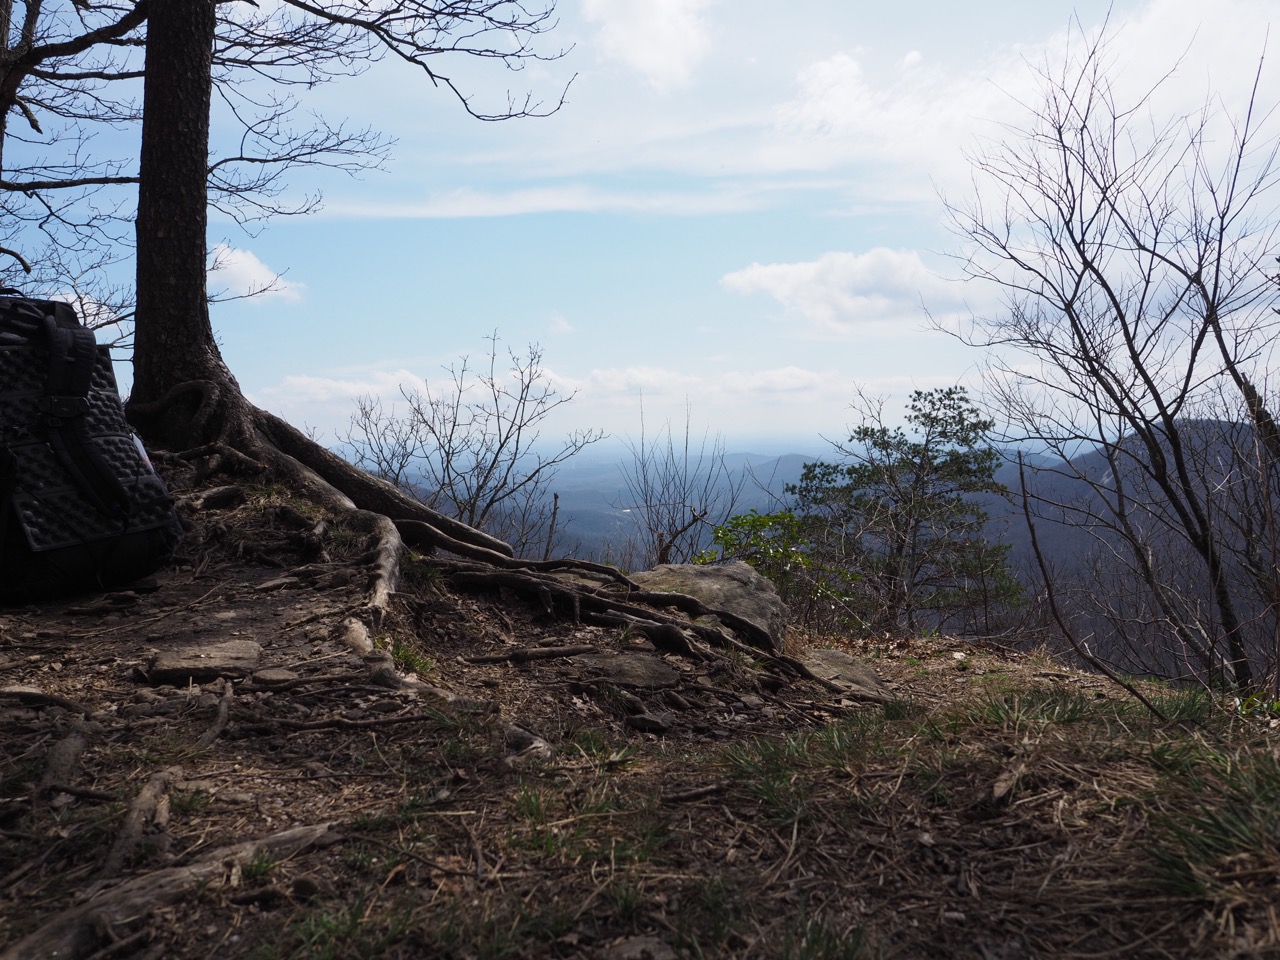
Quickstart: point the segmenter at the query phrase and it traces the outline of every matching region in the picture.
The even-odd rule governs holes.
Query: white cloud
[[[423,381],[421,376],[406,369],[362,371],[348,376],[287,375],[276,384],[247,391],[250,401],[292,423],[318,430],[323,441],[329,441],[347,429],[358,398],[369,396],[379,399],[387,411],[404,406],[401,386],[411,389],[420,387]]]
[[[574,328],[570,321],[562,315],[557,313],[552,316],[549,325],[549,333],[554,336],[558,336],[570,334],[574,332]]]
[[[1035,69],[1059,70],[1068,51],[1084,48],[1077,26],[1061,30],[1035,44],[1005,44],[976,59],[947,63],[914,49],[898,62],[898,70],[875,70],[876,51],[844,49],[810,62],[796,70],[793,95],[775,108],[773,142],[751,155],[774,170],[858,171],[864,198],[929,199],[939,187],[945,192],[964,190],[970,166],[963,153],[980,137],[1007,138],[1009,123],[1016,129],[1030,121],[1029,108],[1037,102]],[[1197,113],[1211,88],[1238,117],[1262,49],[1262,36],[1241,30],[1244,23],[1264,25],[1276,15],[1264,0],[1223,0],[1210,17],[1196,0],[1152,0],[1127,16],[1115,12],[1110,25],[1113,88],[1121,103],[1134,103],[1177,63],[1177,68],[1151,102],[1157,118]],[[1264,64],[1263,91],[1280,81],[1278,61]],[[1098,26],[1085,22],[1085,31],[1092,35]]]
[[[710,48],[707,26],[702,14],[710,0],[583,0],[582,8],[585,18],[598,26],[598,39],[602,53],[639,73],[657,90],[666,91],[688,84],[694,69]]]
[[[277,298],[296,302],[302,300],[305,289],[305,284],[289,281],[264,263],[250,251],[233,247],[224,242],[215,245],[211,252],[209,270],[209,281],[212,294],[233,298],[248,297]]]
[[[350,97],[335,109],[357,110],[364,101],[387,113],[382,123],[403,136],[392,177],[363,179],[351,190],[336,182],[327,188],[326,215],[386,217],[494,216],[553,211],[679,213],[751,208],[779,202],[770,180],[825,189],[830,207],[846,210],[935,203],[937,186],[952,196],[966,190],[969,166],[962,153],[979,133],[1003,138],[1002,122],[1020,123],[1027,114],[1015,98],[1033,98],[1032,63],[1060,64],[1067,37],[1067,8],[993,25],[980,45],[946,33],[956,20],[971,14],[941,14],[929,25],[900,10],[886,15],[887,27],[865,27],[851,5],[812,14],[832,20],[830,30],[779,29],[760,13],[766,5],[684,0],[586,0],[562,5],[564,38],[578,45],[554,70],[579,70],[563,111],[536,124],[472,124],[444,98],[424,98],[409,74],[387,67],[316,95]],[[1275,0],[1220,0],[1210,12],[1200,0],[1124,0],[1113,13],[1118,68],[1128,77],[1155,79],[1195,40],[1177,76],[1181,109],[1198,107],[1210,82],[1229,85],[1229,105],[1238,104],[1234,80],[1248,78]],[[671,86],[686,83],[677,96],[653,97],[650,83]],[[679,176],[706,178],[685,192],[672,181]],[[610,182],[591,178],[637,172],[653,175]],[[611,58],[617,70],[593,69],[592,56]],[[559,89],[548,74],[538,75],[542,90]],[[1100,3],[1083,13],[1091,30]],[[421,184],[433,183],[440,192],[426,197]],[[551,65],[529,65],[533,76]]]
[[[593,424],[602,427],[615,437],[637,436],[640,430],[642,411],[646,429],[653,431],[668,423],[681,429],[688,417],[693,434],[700,434],[706,425],[733,438],[767,434],[814,438],[846,436],[850,401],[860,392],[889,398],[896,404],[905,400],[912,390],[954,385],[960,377],[957,372],[908,363],[896,368],[881,364],[875,373],[858,373],[845,369],[819,369],[793,365],[761,368],[709,369],[694,377],[683,371],[645,366],[596,369],[576,384],[580,418],[588,410]],[[750,417],[741,415],[744,408],[750,408]]]
[[[431,219],[514,216],[552,212],[636,213],[672,215],[699,215],[741,211],[759,205],[754,192],[725,185],[715,189],[683,193],[670,190],[627,193],[574,184],[560,186],[494,191],[461,188],[431,196],[422,201],[336,204],[327,206],[321,215],[378,219]]]
[[[616,439],[639,435],[642,412],[646,428],[655,430],[668,423],[681,430],[688,419],[695,435],[706,427],[732,438],[766,435],[802,437],[844,436],[850,401],[858,391],[904,399],[912,389],[955,384],[957,372],[937,369],[921,356],[901,365],[873,360],[860,368],[816,368],[794,363],[780,366],[723,365],[714,361],[698,372],[643,364],[592,369],[579,376],[547,370],[560,396],[576,395],[544,430],[546,436],[581,428],[601,428]],[[250,401],[316,433],[328,443],[346,433],[358,398],[372,396],[380,399],[387,414],[405,412],[400,388],[421,389],[422,377],[402,367],[320,376],[289,375],[272,385],[249,391]]]
[[[897,332],[923,325],[925,308],[934,314],[946,314],[960,306],[960,288],[930,271],[915,251],[875,248],[865,253],[829,252],[813,261],[767,264],[756,263],[723,276],[720,283],[728,291],[741,294],[764,293],[774,298],[790,315],[808,321],[819,335],[844,337],[866,332],[869,325],[891,326]]]

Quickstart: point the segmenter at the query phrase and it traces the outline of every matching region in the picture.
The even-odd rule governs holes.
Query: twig
[[[353,720],[343,717],[333,717],[316,721],[298,721],[285,718],[276,718],[267,722],[289,729],[303,731],[310,731],[328,729],[364,729],[416,722],[438,722],[438,715],[426,714],[412,714],[375,718],[364,720]]]
[[[559,647],[520,648],[503,653],[468,657],[462,657],[463,662],[470,664],[489,664],[506,662],[519,663],[534,660],[562,658],[598,653],[598,648],[591,645],[571,645]]]
[[[679,803],[702,799],[722,792],[732,786],[732,781],[725,780],[680,791],[662,794],[659,799],[661,803]]]

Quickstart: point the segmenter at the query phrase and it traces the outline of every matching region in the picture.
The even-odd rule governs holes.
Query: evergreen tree
[[[824,569],[842,572],[839,590],[855,618],[873,630],[912,630],[960,623],[967,629],[986,627],[994,611],[1018,599],[1021,591],[1007,567],[1008,546],[990,541],[985,532],[988,515],[982,504],[983,496],[1008,494],[995,477],[1000,455],[984,440],[992,425],[973,405],[962,387],[913,392],[903,427],[885,425],[878,406],[866,405],[864,422],[854,430],[846,444],[837,445],[838,460],[805,464],[800,482],[787,490],[795,498],[795,512],[806,525],[811,550]]]

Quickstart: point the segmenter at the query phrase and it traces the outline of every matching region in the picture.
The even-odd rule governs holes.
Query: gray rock
[[[179,686],[208,683],[220,677],[236,679],[246,677],[257,667],[263,648],[256,642],[242,639],[207,645],[180,648],[159,653],[153,658],[146,674],[151,683]]]
[[[650,571],[633,574],[631,578],[646,591],[680,593],[694,598],[710,609],[734,615],[752,624],[768,636],[768,652],[779,653],[783,651],[789,612],[772,583],[742,560],[722,565],[673,564],[661,565]],[[753,643],[758,638],[747,636],[741,638]]]
[[[622,686],[651,689],[674,687],[680,679],[680,672],[655,656],[638,653],[629,653],[620,655],[602,654],[582,655],[574,658],[575,662],[592,672]]]
[[[252,676],[254,682],[267,686],[286,684],[298,679],[300,675],[286,668],[274,667],[256,671]]]
[[[802,653],[799,658],[814,674],[841,686],[850,698],[868,700],[875,702],[889,702],[895,698],[891,690],[876,676],[872,670],[847,652],[835,649],[812,649]]]

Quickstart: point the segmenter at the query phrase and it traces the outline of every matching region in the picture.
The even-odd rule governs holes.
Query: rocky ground
[[[1254,850],[1204,867],[1213,883],[1177,885],[1151,866],[1171,840],[1165,817],[1205,799],[1179,795],[1178,745],[1209,743],[1208,701],[1168,694],[1186,707],[1176,727],[1157,723],[1112,687],[1029,652],[944,638],[809,642],[857,655],[848,674],[829,661],[814,680],[779,671],[738,652],[700,659],[662,651],[627,629],[586,626],[503,588],[460,593],[431,557],[411,560],[391,615],[370,626],[363,614],[362,540],[283,492],[259,487],[182,492],[190,531],[173,566],[132,590],[0,612],[0,941],[0,957],[606,957],[1094,957],[1277,956],[1276,864]]]

